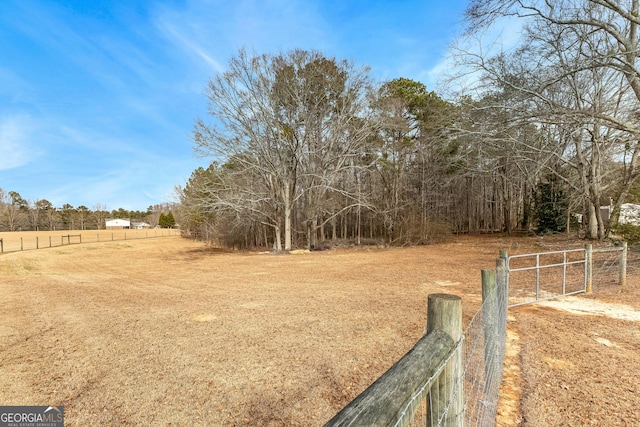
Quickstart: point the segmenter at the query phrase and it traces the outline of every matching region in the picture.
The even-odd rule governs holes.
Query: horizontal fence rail
[[[461,336],[461,325],[462,313],[460,297],[446,294],[434,294],[428,296],[427,332],[410,351],[369,387],[324,425],[326,427],[349,426],[355,427],[382,426],[409,426],[418,412],[421,417],[427,416],[434,419],[459,418],[461,414],[449,409],[459,377],[457,369],[446,370],[446,363],[456,349]],[[428,408],[420,398],[426,389],[432,397]]]
[[[505,356],[508,308],[532,302],[588,291],[593,273],[595,277],[605,266],[615,265],[619,284],[625,286],[627,247],[625,243],[621,247],[592,249],[590,244],[580,249],[510,256],[502,249],[496,263],[496,270],[482,270],[482,304],[462,333],[456,322],[461,321],[461,315],[450,316],[445,322],[439,314],[447,311],[432,307],[432,298],[455,299],[460,297],[443,294],[429,295],[427,332],[410,351],[381,377],[329,421],[325,426],[444,426],[451,427],[495,425]],[[528,275],[526,286],[512,280],[519,274]],[[602,253],[609,257],[599,265]]]
[[[506,260],[509,289],[509,307],[517,306],[579,293],[588,292],[588,278],[589,252],[585,249],[568,250],[506,256]]]
[[[601,288],[615,284],[624,287],[626,283],[627,269],[629,265],[629,251],[626,241],[614,246],[593,248],[592,244],[586,244],[584,249],[577,249],[507,256],[506,251],[500,255],[507,260],[509,299],[509,307],[517,306],[560,297],[582,293],[592,293],[594,282]],[[640,268],[640,250],[637,255],[634,254],[630,268]]]
[[[423,395],[425,389],[429,390],[444,369],[444,363],[455,348],[455,344],[450,336],[441,330],[436,332],[423,336],[411,350],[381,377],[355,399],[324,426],[405,426],[401,419],[412,418],[420,408],[420,404],[414,407],[413,402],[420,401],[415,397]]]
[[[176,236],[180,235],[180,229],[152,229],[144,230],[128,229],[126,230],[99,230],[83,231],[75,233],[69,233],[68,231],[50,232],[4,232],[0,238],[0,253],[14,252],[27,250],[51,248],[77,244],[94,243],[114,241],[132,240],[163,237]]]
[[[495,425],[506,344],[507,282],[506,259],[497,259],[496,270],[482,270],[482,289],[483,303],[462,333],[460,298],[454,295],[441,294],[429,295],[427,315],[427,332],[406,355],[326,424],[325,427],[344,426],[444,426],[451,427]]]

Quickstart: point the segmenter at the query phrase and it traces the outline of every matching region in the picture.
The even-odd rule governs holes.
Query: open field
[[[0,232],[0,246],[3,252],[11,252],[23,250],[42,249],[80,243],[102,242],[139,239],[163,237],[175,236],[180,234],[180,230],[174,229],[116,229],[112,230],[68,230],[46,231],[6,232]]]
[[[429,247],[394,249],[347,249],[292,255],[228,253],[177,237],[93,243],[0,255],[0,292],[3,310],[0,316],[0,405],[64,405],[68,426],[105,425],[200,425],[321,426],[411,348],[425,327],[427,294],[441,292],[462,295],[465,323],[480,305],[480,269],[493,267],[500,247],[515,253],[545,250],[549,239],[484,236],[456,238],[453,242]],[[507,365],[500,425],[640,425],[640,382],[634,375],[640,363],[640,336],[637,321],[571,313],[538,305],[510,310]],[[630,276],[626,289],[594,287],[594,295],[582,299],[627,304],[631,311],[640,309],[638,274]]]

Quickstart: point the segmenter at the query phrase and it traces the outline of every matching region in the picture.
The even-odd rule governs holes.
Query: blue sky
[[[144,210],[150,205],[172,200],[175,185],[183,185],[196,167],[208,165],[208,160],[194,156],[191,133],[195,119],[207,115],[204,89],[209,78],[224,70],[229,60],[241,47],[257,53],[279,53],[295,48],[316,49],[331,57],[353,60],[357,65],[371,66],[371,75],[376,81],[404,77],[424,82],[430,90],[435,90],[448,46],[459,32],[466,0],[437,1],[433,0],[388,1],[252,0],[221,1],[217,0],[120,1],[92,0],[1,0],[0,9],[0,189],[19,192],[25,200],[47,199],[58,208],[67,203],[92,209],[99,204],[114,209]]]

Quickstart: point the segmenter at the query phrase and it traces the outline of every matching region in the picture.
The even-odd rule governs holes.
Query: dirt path
[[[517,308],[510,310],[509,334],[507,340],[507,355],[505,363],[504,404],[499,422],[500,426],[517,425],[531,426],[550,425],[592,425],[623,426],[640,425],[640,414],[637,410],[640,404],[640,389],[634,367],[640,366],[640,335],[637,324],[640,319],[640,310],[630,305],[595,300],[591,297],[574,296]]]
[[[567,413],[566,408],[562,411],[553,403],[567,399],[580,402],[579,396],[566,397],[571,394],[568,384],[573,381],[565,378],[558,391],[562,398],[557,400],[554,395],[545,395],[543,400],[540,395],[545,392],[527,384],[527,394],[523,397],[523,384],[524,378],[537,384],[539,377],[545,375],[539,371],[555,371],[555,380],[562,381],[560,377],[574,375],[581,359],[575,355],[564,360],[556,355],[546,355],[539,358],[535,356],[538,352],[534,346],[537,339],[544,347],[552,338],[542,338],[522,324],[533,313],[548,315],[548,311],[541,309],[544,307],[560,311],[557,316],[588,316],[575,322],[588,328],[585,335],[586,341],[581,345],[577,342],[572,342],[562,335],[568,347],[578,353],[585,347],[593,348],[591,340],[606,347],[623,350],[630,344],[632,349],[637,343],[633,341],[622,344],[603,336],[601,331],[608,326],[608,319],[624,320],[631,322],[640,322],[640,310],[630,305],[601,301],[581,296],[570,296],[555,300],[543,301],[523,310],[526,314],[518,316],[518,309],[514,309],[508,318],[507,344],[504,368],[504,379],[502,387],[497,426],[504,427],[523,424],[533,426],[540,422],[550,423],[544,425],[564,425],[562,420],[570,422],[558,414]],[[639,402],[634,393],[638,391],[633,380],[627,389],[633,393],[622,392],[624,402],[629,409],[631,402]],[[629,421],[636,418],[633,412],[628,419],[621,413],[619,418],[610,419],[608,425],[634,425]],[[527,337],[533,336],[537,338],[526,344],[527,352],[523,357],[521,331],[524,327]],[[607,363],[595,351],[591,360],[595,363]],[[533,366],[525,366],[526,373],[523,377],[523,360],[534,360]],[[586,390],[594,390],[594,385],[607,380],[603,379],[586,385]],[[627,359],[626,364],[635,363],[636,358],[632,356]],[[593,420],[596,425],[600,425],[601,414]],[[576,415],[572,423],[577,419],[588,421],[585,417]],[[597,317],[608,318],[601,322],[596,321]],[[590,399],[599,400],[595,392]],[[604,413],[610,412],[612,408],[603,408]],[[637,326],[632,326],[632,331],[637,330]],[[523,416],[523,412],[528,416],[529,420]],[[597,328],[590,327],[595,323]],[[583,392],[577,389],[578,394]]]
[[[640,321],[640,310],[628,305],[601,301],[573,296],[562,298],[562,299],[545,301],[538,303],[540,306],[552,308],[574,314],[581,315],[602,316],[616,319],[627,320],[636,322]]]

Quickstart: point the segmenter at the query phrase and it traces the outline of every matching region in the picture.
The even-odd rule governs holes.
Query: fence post
[[[508,290],[509,280],[508,257],[508,249],[500,249],[499,254],[499,258],[497,261],[496,267],[498,292],[500,292],[501,287],[504,292],[505,312],[508,306]]]
[[[23,249],[23,239],[21,236],[20,241],[20,246],[22,252]]]
[[[439,372],[448,355],[458,347],[450,334],[461,336],[462,314],[460,297],[453,295],[437,294],[428,296],[428,321],[427,328],[430,332],[422,336],[411,350],[378,379],[326,423],[323,427],[339,427],[406,426],[413,425],[412,418],[419,406],[408,405],[427,382],[432,381],[434,373]],[[452,396],[455,391],[452,383],[444,385],[440,379],[441,387],[435,391],[441,390]],[[456,427],[462,427],[463,414],[461,408]],[[456,413],[452,406],[448,412],[448,421]],[[436,396],[432,396],[432,401],[437,405]],[[454,426],[445,420],[445,426]],[[439,413],[444,414],[444,406]],[[462,390],[458,393],[462,397]]]
[[[51,236],[49,236],[49,247],[51,248],[52,247],[52,243]]]
[[[508,273],[506,263],[507,262],[506,258],[501,257],[496,260],[496,285],[498,315],[500,329],[499,330],[501,340],[500,343],[500,363],[502,363],[504,359],[504,354],[506,342],[507,316],[509,294],[508,285]]]
[[[427,319],[427,334],[437,330],[446,332],[453,340],[457,347],[456,353],[452,358],[437,382],[431,389],[431,405],[428,409],[427,420],[440,420],[446,409],[446,417],[440,425],[450,427],[462,427],[464,419],[464,400],[462,359],[461,348],[457,345],[462,337],[462,305],[460,296],[448,294],[432,294],[428,296]],[[451,402],[449,409],[447,407],[447,402]]]
[[[3,243],[3,239],[0,238],[0,253],[3,253],[4,251]]]
[[[39,239],[37,235],[36,238],[36,249],[39,249]]]
[[[585,290],[586,294],[592,294],[592,265],[593,253],[592,244],[585,244],[585,279],[586,283],[585,286]]]
[[[622,288],[626,285],[626,273],[628,244],[625,240],[622,245],[622,249],[619,258],[619,283]]]
[[[485,374],[488,379],[493,371],[494,373],[494,366],[496,362],[496,357],[498,353],[499,333],[498,319],[497,315],[498,310],[496,284],[496,275],[493,269],[484,269],[481,271],[482,285],[482,292],[484,328],[485,345],[484,350],[484,358]]]

